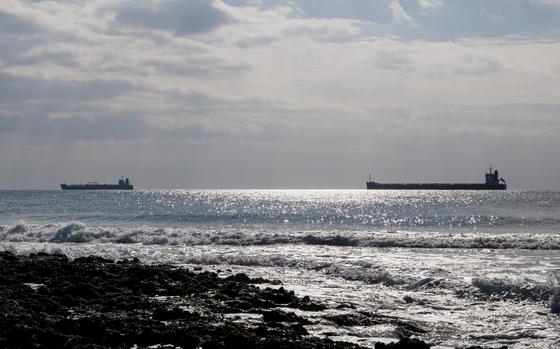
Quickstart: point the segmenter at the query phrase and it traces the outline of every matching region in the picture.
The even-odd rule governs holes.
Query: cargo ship
[[[60,184],[62,190],[133,190],[133,186],[129,180],[129,178],[124,179],[121,177],[117,184],[100,184],[96,182],[89,182],[85,184]]]
[[[378,190],[506,190],[507,186],[505,181],[503,178],[499,178],[498,170],[492,171],[491,167],[488,173],[485,174],[485,183],[379,183],[372,180],[370,174],[370,180],[366,183],[367,189]]]

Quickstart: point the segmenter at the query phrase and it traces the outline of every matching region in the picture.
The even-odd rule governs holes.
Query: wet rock
[[[383,343],[375,343],[375,349],[429,349],[430,345],[421,340],[413,338],[405,338],[397,342],[387,344]]]
[[[368,318],[361,314],[357,313],[352,313],[348,314],[340,314],[325,316],[326,319],[334,323],[339,326],[369,326],[377,323],[376,321],[372,321],[372,319]]]
[[[139,264],[140,262],[138,258],[136,257],[135,256],[132,260],[126,259],[121,260],[117,261],[117,264]]]
[[[336,306],[337,309],[355,309],[356,307],[355,305],[348,303],[341,303]]]
[[[251,279],[251,278],[244,273],[240,273],[233,275],[226,278],[224,279],[230,281],[234,281],[242,283],[250,283]]]
[[[403,298],[403,300],[406,304],[410,304],[414,302],[414,298],[410,297],[412,296],[405,295]]]
[[[186,320],[186,319],[191,320],[198,318],[199,316],[198,314],[186,311],[178,307],[166,308],[161,307],[154,310],[153,314],[153,318],[157,320],[164,321],[168,321],[181,319]]]
[[[310,321],[302,317],[295,314],[296,313],[291,313],[279,310],[271,310],[262,312],[263,316],[263,320],[267,323],[275,322],[287,322],[298,323],[302,325],[307,325],[311,323]]]
[[[507,346],[495,347],[490,347],[472,346],[468,346],[470,347],[460,348],[455,348],[458,349],[508,349],[508,347]]]
[[[77,263],[114,263],[114,261],[110,259],[106,259],[102,257],[90,255],[91,256],[85,257],[80,257],[75,259],[74,262]]]
[[[17,262],[18,258],[17,256],[9,252],[4,252],[0,257],[2,259],[6,261],[13,262]]]
[[[304,317],[274,308],[281,306],[290,306],[296,308],[323,308],[308,297],[301,298],[286,289],[258,288],[252,284],[266,281],[263,279],[252,279],[241,273],[227,279],[220,278],[216,273],[207,272],[195,273],[188,270],[161,265],[141,265],[137,259],[116,262],[93,256],[70,260],[61,255],[36,254],[26,257],[0,252],[0,348],[121,348],[139,347],[224,348],[360,348],[357,345],[310,337],[303,325],[310,323]],[[263,314],[262,325],[226,320],[224,314],[230,311]],[[29,284],[43,284],[35,290]]]
[[[309,296],[305,296],[301,298],[296,298],[293,302],[288,305],[288,307],[294,308],[306,311],[321,311],[326,309],[326,305],[316,302],[312,301]]]
[[[339,326],[369,326],[378,324],[389,323],[393,323],[395,319],[379,315],[374,313],[362,312],[355,312],[353,313],[343,313],[331,315],[324,316],[324,318],[334,323]]]
[[[369,326],[383,324],[390,324],[395,326],[395,336],[402,340],[419,334],[426,333],[426,331],[412,321],[405,321],[394,317],[386,316],[368,312],[356,312],[354,313],[347,313],[330,315],[324,316],[325,319],[330,321],[339,326],[351,327],[356,326]]]
[[[265,300],[269,300],[275,304],[282,305],[286,305],[291,304],[298,301],[293,291],[286,291],[282,286],[278,289],[273,289],[268,287],[263,290],[263,297]]]
[[[231,310],[232,311],[227,311],[227,313],[235,313],[248,312],[254,309],[254,307],[252,303],[246,301],[233,299],[235,300],[230,300],[226,302],[226,304]]]

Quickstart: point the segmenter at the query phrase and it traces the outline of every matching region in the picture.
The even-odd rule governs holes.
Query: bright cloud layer
[[[367,3],[352,1],[322,6],[311,0],[289,1],[152,0],[28,1],[3,0],[0,4],[0,158],[5,170],[0,177],[0,187],[53,187],[62,180],[109,179],[125,173],[145,187],[361,187],[368,172],[387,179],[476,179],[488,165],[497,165],[516,187],[530,187],[537,168],[541,187],[554,187],[560,167],[556,150],[560,145],[559,93],[560,69],[560,34],[542,25],[560,13],[554,1],[520,1],[498,13],[492,6],[454,1],[422,0],[413,3],[391,0]],[[516,5],[532,8],[523,19],[517,18]],[[454,18],[459,8],[467,18]]]

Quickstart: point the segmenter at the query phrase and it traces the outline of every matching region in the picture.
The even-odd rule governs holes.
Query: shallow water
[[[560,316],[551,313],[550,299],[554,291],[554,274],[560,270],[560,193],[530,191],[474,192],[329,190],[242,190],[238,191],[175,190],[122,192],[0,191],[0,248],[22,253],[37,251],[62,252],[72,256],[95,254],[117,259],[136,256],[147,262],[162,262],[216,269],[247,272],[252,275],[281,279],[286,287],[302,295],[312,295],[334,306],[349,303],[360,309],[415,320],[428,331],[421,338],[444,347],[479,344],[520,348],[557,348],[560,344]],[[375,340],[395,338],[395,329],[389,326],[339,327],[320,321],[308,329],[315,334],[336,333],[335,338],[353,341],[371,346]],[[330,310],[334,312],[346,312],[350,310]]]

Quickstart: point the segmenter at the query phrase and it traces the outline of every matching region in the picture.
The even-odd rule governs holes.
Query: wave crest
[[[536,301],[547,301],[551,296],[552,290],[547,284],[533,284],[510,279],[490,278],[476,278],[472,280],[472,285],[476,287],[481,294],[491,297],[495,297],[499,299],[526,299]]]
[[[369,284],[381,284],[389,286],[398,285],[406,283],[404,279],[393,276],[386,270],[375,267],[363,267],[359,268],[351,267],[347,267],[335,265],[331,265],[330,267],[324,269],[325,273],[337,276],[349,281],[360,281]]]
[[[15,234],[24,233],[28,230],[27,229],[25,224],[18,224],[13,227],[7,230],[6,234]]]
[[[309,245],[318,245],[341,246],[358,246],[360,241],[339,235],[323,237],[321,236],[317,236],[309,234],[302,238],[303,242]]]
[[[111,238],[114,236],[111,232],[103,230],[98,232],[93,232],[86,230],[85,225],[79,222],[73,222],[56,230],[50,241],[51,242],[61,243],[65,242],[82,243],[100,239],[105,238]]]
[[[0,241],[9,242],[44,242],[63,243],[70,242],[79,243],[97,241],[125,244],[166,245],[182,245],[186,246],[213,245],[248,246],[303,244],[308,245],[354,247],[402,248],[475,249],[517,249],[540,250],[560,250],[560,235],[544,233],[510,233],[460,232],[455,233],[445,232],[379,231],[374,232],[364,231],[298,231],[281,231],[252,228],[248,229],[216,227],[212,228],[204,227],[173,228],[143,227],[139,228],[86,226],[79,222],[42,225],[18,224],[12,227],[0,227]]]

